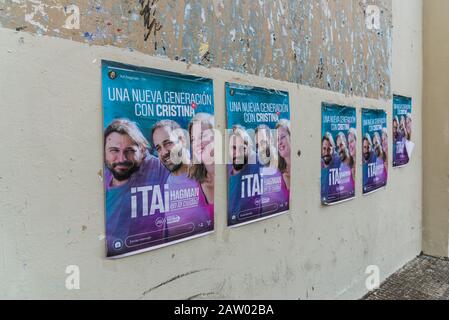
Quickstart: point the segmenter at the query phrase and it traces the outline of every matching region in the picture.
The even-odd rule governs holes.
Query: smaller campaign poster
[[[393,167],[400,167],[408,164],[414,148],[414,144],[412,141],[412,98],[396,95],[395,95],[393,97]]]
[[[363,194],[368,194],[378,190],[381,188],[386,186],[388,175],[388,143],[387,120],[386,112],[382,110],[362,109],[362,142],[363,164]]]
[[[229,150],[229,158],[227,164],[228,192],[228,203],[227,214],[228,226],[239,226],[279,215],[289,211],[291,154],[290,137],[290,115],[289,96],[288,92],[272,90],[263,88],[230,83],[226,83],[227,135]]]
[[[214,179],[215,175],[214,148],[214,105],[212,80],[208,79],[102,60],[102,95],[103,107],[105,216],[107,257],[116,258],[151,250],[208,234],[214,231]]]
[[[356,109],[352,107],[323,103],[322,108],[321,162],[321,201],[323,205],[331,205],[346,201],[355,197],[356,157],[356,142],[357,138],[356,125]]]

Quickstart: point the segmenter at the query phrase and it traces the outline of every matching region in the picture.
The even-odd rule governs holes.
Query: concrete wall
[[[366,197],[361,195],[362,176],[357,176],[357,199],[328,209],[320,205],[320,105],[323,100],[356,106],[360,125],[360,107],[386,108],[391,121],[391,100],[371,100],[254,76],[248,76],[218,69],[195,66],[108,46],[94,46],[62,39],[40,36],[0,28],[0,94],[1,98],[0,155],[0,298],[125,298],[129,299],[196,298],[304,299],[359,298],[367,292],[365,285],[367,265],[379,265],[382,280],[415,256],[421,251],[422,143],[421,139],[422,43],[421,30],[422,4],[421,0],[394,0],[393,5],[393,53],[392,87],[394,92],[412,96],[416,150],[409,166],[401,169],[391,169],[388,188]],[[100,62],[102,58],[151,67],[206,76],[214,78],[217,128],[225,127],[224,81],[237,81],[288,90],[291,98],[292,138],[293,155],[301,148],[302,158],[294,158],[292,170],[292,213],[236,229],[226,229],[226,185],[219,183],[216,192],[216,232],[209,236],[120,260],[105,260],[102,167],[102,125]],[[67,265],[79,265],[81,274],[81,290],[67,290],[65,286]],[[218,166],[216,181],[225,181],[225,167]],[[361,154],[361,143],[356,151]]]
[[[392,0],[246,0],[141,0],[137,1],[103,0],[0,0],[0,26],[97,45],[111,45],[180,61],[303,84],[343,93],[374,98],[388,99],[391,94],[391,72]],[[377,12],[378,16],[371,14]]]
[[[424,95],[423,106],[425,111],[423,118],[423,153],[426,155],[423,160],[424,191],[423,196],[423,251],[428,254],[445,257],[449,256],[448,250],[449,228],[449,90],[449,21],[448,17],[449,7],[449,2],[444,0],[424,1]]]

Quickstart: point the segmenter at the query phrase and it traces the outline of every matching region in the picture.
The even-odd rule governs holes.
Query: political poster
[[[325,205],[330,205],[349,200],[355,197],[356,159],[356,142],[357,138],[356,123],[356,109],[352,107],[323,103],[322,106],[322,123],[321,146],[321,202]]]
[[[288,212],[289,208],[291,161],[291,136],[289,96],[288,92],[280,91],[257,87],[226,83],[227,136],[229,143],[229,160],[227,165],[228,191],[228,226],[239,226],[278,215]]]
[[[364,109],[362,111],[362,128],[363,180],[363,194],[368,194],[378,190],[387,185],[388,173],[388,142],[387,119],[387,113],[383,110]]]
[[[147,251],[208,234],[214,230],[214,137],[213,133],[214,119],[213,82],[207,79],[102,60],[102,96],[103,108],[105,212],[107,257],[121,257]]]
[[[414,148],[414,144],[412,141],[412,98],[396,95],[395,95],[393,97],[393,124],[392,122],[393,130],[393,167],[400,167],[408,164]]]

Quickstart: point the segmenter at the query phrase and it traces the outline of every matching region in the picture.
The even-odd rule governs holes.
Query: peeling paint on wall
[[[391,98],[390,80],[391,76],[392,8],[391,0],[180,0],[59,0],[1,0],[0,5],[0,26],[41,35],[48,35],[96,45],[112,45],[185,62],[288,81],[347,94],[373,98]]]

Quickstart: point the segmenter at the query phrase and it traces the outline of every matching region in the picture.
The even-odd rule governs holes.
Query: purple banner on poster
[[[412,141],[412,99],[404,96],[394,95],[393,100],[393,167],[398,167],[407,165],[409,163],[412,152],[414,148],[414,144]]]
[[[388,143],[387,120],[386,112],[382,110],[362,109],[362,142],[363,164],[363,194],[367,194],[386,186],[388,177]]]

